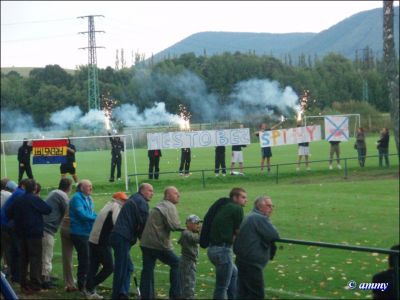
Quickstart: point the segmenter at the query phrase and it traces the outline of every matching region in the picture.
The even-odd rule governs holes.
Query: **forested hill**
[[[153,56],[155,61],[170,57],[178,56],[184,53],[192,52],[198,55],[208,55],[221,54],[225,52],[229,52],[233,53],[237,51],[244,53],[249,52],[259,55],[272,55],[278,58],[282,58],[286,55],[290,54],[294,57],[303,54],[312,56],[317,55],[321,57],[330,52],[334,52],[339,53],[350,59],[355,59],[355,54],[357,49],[362,49],[368,46],[372,50],[374,55],[382,56],[383,34],[383,13],[381,8],[379,8],[358,13],[319,33],[292,33],[284,34],[262,33],[218,32],[201,32],[192,35]],[[394,22],[396,50],[399,51],[399,6],[396,5]],[[358,55],[362,55],[361,50]]]

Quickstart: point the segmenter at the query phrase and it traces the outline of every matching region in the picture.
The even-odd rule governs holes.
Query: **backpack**
[[[231,201],[230,198],[223,197],[225,198],[221,198],[214,202],[207,212],[204,218],[203,219],[203,223],[200,235],[200,239],[199,243],[202,248],[206,248],[209,246],[210,242],[211,227],[214,218],[220,208],[225,205]]]

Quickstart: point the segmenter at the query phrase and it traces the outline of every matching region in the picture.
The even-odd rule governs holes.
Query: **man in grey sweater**
[[[263,271],[269,260],[273,257],[275,249],[273,242],[279,239],[279,235],[276,229],[272,224],[269,219],[274,207],[270,196],[260,196],[256,198],[253,211],[245,218],[240,227],[238,236],[235,241],[233,250],[236,255],[236,263],[238,270],[238,299],[264,299],[264,284]]]
[[[176,207],[179,201],[180,194],[176,187],[170,186],[165,189],[164,194],[164,199],[160,202],[151,210],[142,235],[141,244],[141,248],[143,256],[143,266],[141,276],[140,287],[143,299],[154,299],[156,295],[154,291],[154,272],[155,264],[157,259],[170,266],[170,282],[169,299],[180,299],[179,266],[179,257],[173,251],[172,241],[170,235],[171,231],[184,231],[180,226],[180,221]]]
[[[58,189],[51,191],[45,201],[52,209],[51,214],[43,216],[44,226],[43,236],[42,241],[42,270],[43,282],[42,287],[46,289],[51,287],[50,275],[52,268],[52,263],[54,243],[54,237],[60,226],[62,220],[63,220],[69,201],[68,195],[71,191],[72,185],[72,180],[68,178],[62,178],[59,183]]]

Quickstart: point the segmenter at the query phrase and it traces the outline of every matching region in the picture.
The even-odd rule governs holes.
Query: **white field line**
[[[320,297],[312,295],[302,294],[295,292],[287,291],[276,289],[270,288],[266,288],[265,291],[268,295],[268,292],[272,292],[276,294],[289,296],[301,298],[299,299],[331,299],[324,296],[325,297]],[[215,283],[215,279],[211,277],[205,276],[200,276],[195,279],[198,281],[202,281],[210,283]],[[169,272],[155,269],[156,274],[157,273],[169,275]],[[54,252],[54,256],[61,256],[61,252]],[[136,267],[135,265],[135,270],[139,270],[143,269],[140,267]],[[76,257],[75,253],[74,252],[74,257]]]

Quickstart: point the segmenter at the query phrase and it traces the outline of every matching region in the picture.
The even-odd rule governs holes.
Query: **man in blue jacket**
[[[238,270],[238,299],[264,299],[264,282],[263,271],[269,260],[273,258],[276,248],[274,242],[279,239],[279,235],[276,229],[269,220],[273,210],[273,205],[270,196],[260,196],[256,198],[253,211],[244,219],[240,227],[239,232],[235,241],[233,249],[236,256],[236,263]]]
[[[1,238],[2,244],[5,248],[6,261],[8,262],[12,282],[19,282],[19,254],[18,239],[14,231],[14,220],[10,220],[7,216],[6,211],[17,198],[25,193],[25,186],[29,179],[23,179],[17,188],[11,196],[7,200],[1,209]]]
[[[29,179],[25,186],[25,194],[18,197],[15,200],[8,208],[6,212],[8,218],[14,220],[15,233],[19,239],[20,259],[20,283],[22,292],[29,293],[40,290],[42,285],[41,273],[42,267],[42,245],[43,229],[44,225],[43,220],[43,216],[51,213],[51,207],[38,196],[36,194],[37,185],[35,179]],[[28,269],[28,265],[30,268],[30,282],[27,281]]]
[[[69,214],[71,223],[70,230],[71,239],[77,252],[78,260],[78,269],[77,273],[78,285],[79,290],[86,296],[86,291],[85,289],[87,276],[89,269],[89,247],[88,240],[92,227],[97,215],[94,211],[94,204],[91,197],[92,191],[92,183],[88,180],[81,180],[77,187],[77,191],[70,200],[69,207]]]

